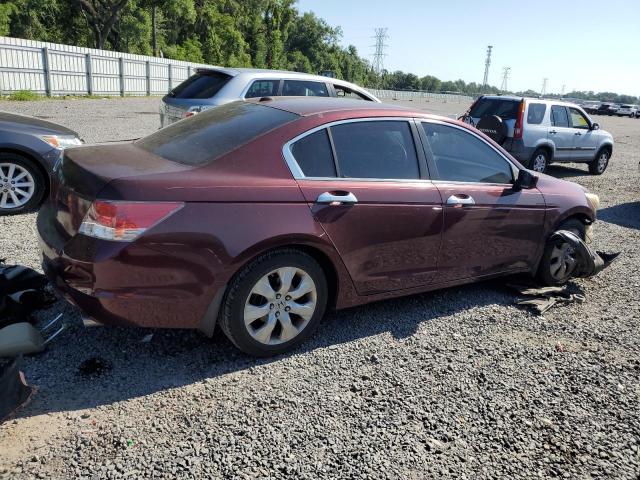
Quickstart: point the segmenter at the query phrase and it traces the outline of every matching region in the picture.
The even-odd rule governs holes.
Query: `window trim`
[[[282,148],[283,156],[295,180],[328,181],[379,182],[395,182],[404,183],[431,182],[422,143],[416,128],[414,117],[363,117],[334,121],[313,128],[298,135],[284,144]],[[409,126],[416,153],[420,178],[413,179],[382,178],[330,177],[309,177],[304,175],[291,150],[292,145],[296,142],[305,137],[323,129],[327,129],[327,133],[330,139],[337,175],[339,171],[338,161],[333,144],[330,128],[333,126],[352,123],[370,122],[373,121],[401,121],[407,123]]]
[[[513,186],[518,176],[520,169],[508,158],[499,150],[495,146],[488,142],[477,133],[470,129],[451,123],[445,121],[421,118],[415,119],[421,123],[426,123],[437,124],[455,128],[475,137],[496,152],[499,156],[503,158],[511,168],[513,176],[512,182],[508,183],[484,182],[461,181],[443,180],[439,178],[439,174],[431,153],[426,134],[421,126],[418,130],[423,146],[428,163],[429,171],[433,172],[432,177],[433,183],[438,184],[474,185],[493,186],[504,186],[506,185]]]

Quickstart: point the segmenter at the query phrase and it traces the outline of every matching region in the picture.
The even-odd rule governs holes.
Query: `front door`
[[[554,160],[561,161],[571,161],[573,157],[575,130],[570,126],[568,113],[566,107],[559,105],[552,105],[551,110],[551,125],[548,129],[548,139],[552,141],[555,145]]]
[[[574,148],[572,154],[573,161],[582,161],[594,159],[596,152],[597,140],[591,127],[591,125],[587,117],[578,109],[573,107],[569,107],[570,117],[570,122],[574,132]]]
[[[532,269],[540,248],[545,215],[545,201],[537,189],[515,191],[513,187],[516,170],[513,164],[483,139],[461,127],[434,121],[421,122],[423,130],[423,138],[429,161],[429,168],[442,197],[444,208],[443,240],[438,263],[438,274],[436,282],[442,283],[502,273]]]
[[[337,122],[295,140],[290,146],[291,157],[300,169],[298,183],[315,217],[319,221],[342,258],[359,294],[365,295],[423,286],[432,282],[435,276],[440,245],[443,216],[440,195],[437,188],[426,177],[426,166],[422,150],[416,150],[415,141],[416,129],[411,119],[366,120]]]

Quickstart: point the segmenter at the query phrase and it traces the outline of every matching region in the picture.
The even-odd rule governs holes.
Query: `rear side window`
[[[335,165],[330,143],[326,129],[323,129],[312,134],[306,136],[294,143],[291,149],[292,153],[303,173],[307,177],[336,177],[336,172]]]
[[[568,115],[564,106],[551,106],[551,121],[553,126],[564,127],[569,127]]]
[[[276,96],[278,92],[279,80],[257,80],[252,83],[245,96],[245,98],[253,98],[271,96]]]
[[[541,124],[544,118],[546,110],[546,104],[538,103],[531,103],[528,108],[527,121],[528,124]]]
[[[282,96],[317,96],[328,97],[329,93],[326,84],[321,82],[292,80],[285,80],[283,86]]]
[[[217,94],[218,92],[232,77],[221,72],[207,72],[205,73],[197,73],[193,75],[172,90],[170,95],[175,98],[196,99],[202,99],[211,98]]]
[[[473,106],[470,112],[470,116],[474,118],[481,118],[487,116],[498,116],[505,120],[512,120],[517,118],[519,106],[519,101],[511,99],[503,99],[481,98]]]
[[[406,179],[419,179],[420,175],[417,156],[409,123],[404,121],[367,121],[335,125],[330,128],[334,143],[340,176],[346,178]]]
[[[277,109],[245,102],[235,102],[210,109],[192,117],[175,123],[135,142],[138,147],[172,161],[183,164],[197,166],[206,164],[243,145],[269,131],[292,121],[299,117],[295,114]]]

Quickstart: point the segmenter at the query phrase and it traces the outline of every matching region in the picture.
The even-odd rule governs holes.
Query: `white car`
[[[640,117],[640,110],[638,105],[624,104],[617,110],[616,115],[621,116],[628,116],[631,118],[636,118]]]

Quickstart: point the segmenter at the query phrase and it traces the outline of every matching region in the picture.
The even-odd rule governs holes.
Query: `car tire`
[[[45,193],[47,183],[40,169],[28,158],[18,154],[7,152],[0,152],[0,215],[11,215],[29,212],[37,209],[41,203]]]
[[[549,154],[547,150],[541,148],[536,150],[532,156],[529,163],[528,168],[533,171],[540,173],[545,173],[548,167],[550,161]]]
[[[589,173],[593,175],[599,175],[603,174],[607,167],[610,159],[610,151],[606,148],[602,148],[598,153],[593,161],[589,162]]]
[[[328,288],[326,278],[321,266],[309,254],[293,249],[281,249],[265,253],[252,261],[236,274],[230,283],[224,298],[220,318],[220,327],[231,342],[243,352],[256,357],[265,357],[281,354],[291,350],[303,342],[313,334],[325,312],[328,296]],[[307,292],[300,296],[295,296],[301,292]]]
[[[565,241],[556,241],[552,242],[548,241],[545,247],[542,258],[539,265],[538,271],[536,276],[540,283],[546,286],[560,286],[566,284],[571,277],[572,269],[570,269],[564,255],[571,257],[572,249]],[[586,227],[579,219],[569,219],[561,224],[556,231],[561,230],[567,230],[572,232],[584,240],[586,235]],[[564,265],[564,273],[562,269]]]

